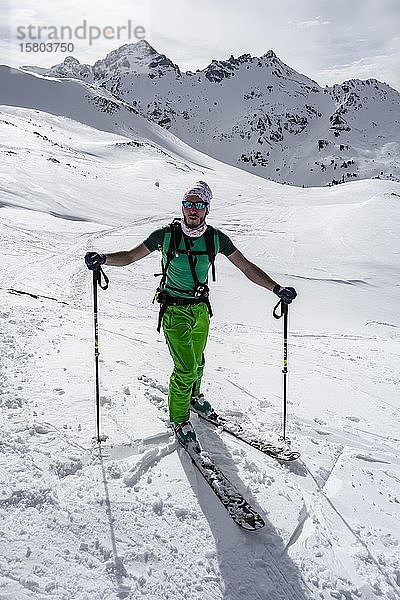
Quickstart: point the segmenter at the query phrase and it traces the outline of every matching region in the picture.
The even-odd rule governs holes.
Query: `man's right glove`
[[[92,271],[97,269],[106,262],[106,256],[105,254],[101,254],[94,252],[87,252],[85,256],[85,262],[89,270],[93,270]]]
[[[297,294],[296,290],[292,287],[281,287],[278,283],[273,289],[273,293],[277,295],[285,304],[289,304],[296,298]]]

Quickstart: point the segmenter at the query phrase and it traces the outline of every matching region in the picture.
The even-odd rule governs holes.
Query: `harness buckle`
[[[159,304],[163,304],[166,302],[168,294],[167,293],[167,292],[160,287],[159,286],[156,290],[152,303],[154,304],[155,301],[159,303]]]
[[[194,291],[194,297],[198,299],[199,298],[208,298],[209,296],[209,290],[210,292],[208,285],[204,284],[198,284]]]

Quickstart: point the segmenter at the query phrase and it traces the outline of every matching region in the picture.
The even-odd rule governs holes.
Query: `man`
[[[170,378],[168,397],[170,419],[177,439],[184,446],[191,442],[196,442],[196,435],[190,420],[190,408],[206,416],[212,413],[212,407],[200,390],[205,361],[204,352],[207,340],[211,310],[208,295],[207,277],[215,256],[219,252],[223,254],[253,282],[273,292],[288,305],[297,295],[293,287],[282,287],[257,266],[245,258],[225,233],[206,225],[206,217],[209,213],[212,193],[207,183],[200,180],[184,194],[182,204],[183,219],[154,232],[142,243],[130,250],[106,254],[88,252],[85,257],[88,268],[94,270],[105,264],[111,266],[124,266],[140,260],[157,249],[162,251],[163,278],[155,296],[161,305],[158,331],[162,325],[168,348],[174,363],[174,369]]]

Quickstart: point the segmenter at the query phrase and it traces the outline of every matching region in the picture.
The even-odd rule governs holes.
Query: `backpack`
[[[185,245],[185,249],[178,249],[183,235],[180,218],[176,218],[169,226],[169,230],[170,238],[168,248],[166,254],[166,259],[165,266],[161,260],[162,273],[156,275],[163,275],[154,297],[153,304],[155,300],[161,304],[157,330],[160,331],[162,319],[167,307],[173,303],[178,303],[178,301],[172,298],[165,289],[168,269],[172,260],[181,254],[186,254],[187,256],[195,287],[194,290],[178,290],[188,294],[193,294],[193,299],[180,299],[179,304],[192,304],[200,302],[205,302],[207,306],[210,316],[212,316],[211,306],[209,300],[209,290],[207,282],[203,284],[199,282],[196,272],[193,256],[202,255],[207,254],[212,268],[212,280],[216,282],[215,267],[216,248],[215,237],[218,233],[212,226],[208,225],[204,234],[206,247],[205,251],[192,251],[190,247],[190,243],[187,237],[184,237]],[[164,237],[163,245],[166,242]]]

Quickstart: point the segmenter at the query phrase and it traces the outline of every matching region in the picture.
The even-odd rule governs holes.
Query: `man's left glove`
[[[277,284],[273,289],[273,293],[277,295],[285,304],[289,304],[296,298],[297,294],[296,290],[292,287],[281,287],[281,286]]]
[[[105,254],[101,254],[94,252],[87,252],[85,256],[85,262],[89,270],[93,270],[92,271],[97,269],[106,262],[106,256]]]

